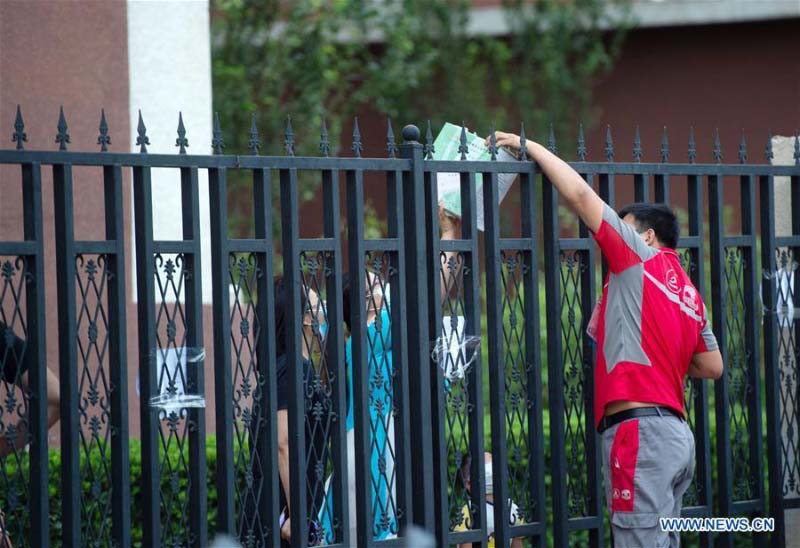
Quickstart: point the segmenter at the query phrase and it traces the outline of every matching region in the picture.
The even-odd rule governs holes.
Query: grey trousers
[[[611,522],[615,548],[642,547],[649,548],[680,547],[680,537],[678,532],[667,533],[661,530],[659,517],[680,517],[682,498],[692,481],[695,465],[695,445],[693,433],[685,422],[669,414],[662,416],[643,417],[622,422],[603,432],[603,468],[606,496]]]

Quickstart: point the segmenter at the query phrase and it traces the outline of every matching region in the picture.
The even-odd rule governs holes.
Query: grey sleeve
[[[607,204],[604,204],[603,219],[622,239],[629,249],[635,253],[643,262],[653,257],[658,252],[653,247],[648,246],[637,232],[635,228],[621,219],[618,213]]]
[[[714,351],[719,349],[719,346],[715,336],[711,328],[710,322],[708,320],[707,313],[705,305],[703,305],[703,320],[704,324],[700,331],[701,338],[705,346],[705,351]]]

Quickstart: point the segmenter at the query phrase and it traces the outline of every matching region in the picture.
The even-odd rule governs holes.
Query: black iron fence
[[[287,126],[284,157],[261,156],[255,127],[249,156],[226,155],[218,123],[212,141],[215,155],[190,155],[181,119],[175,155],[147,154],[148,137],[140,115],[136,153],[108,152],[108,125],[101,123],[98,152],[70,152],[63,112],[55,151],[24,151],[24,126],[18,114],[13,150],[0,150],[0,163],[18,167],[22,192],[22,241],[0,236],[0,316],[3,326],[0,497],[7,532],[17,546],[206,545],[216,532],[229,532],[247,546],[278,546],[283,502],[288,496],[294,545],[404,545],[407,526],[414,523],[433,533],[438,545],[487,541],[487,524],[492,518],[497,546],[521,536],[529,545],[605,544],[607,536],[598,437],[594,430],[591,377],[595,351],[584,330],[601,285],[602,264],[586,227],[562,227],[557,193],[532,162],[433,161],[430,131],[423,146],[418,129],[407,125],[397,146],[389,126],[386,159],[364,158],[357,124],[350,158],[331,158],[324,128],[318,157],[295,157],[291,125]],[[800,323],[794,320],[795,271],[800,250],[800,144],[795,137],[793,165],[748,164],[744,140],[736,164],[724,163],[717,139],[714,164],[697,164],[691,136],[687,162],[670,162],[666,134],[658,163],[643,163],[637,138],[633,163],[616,163],[609,129],[604,162],[588,162],[581,133],[575,166],[611,205],[631,185],[636,200],[673,202],[684,208],[688,233],[680,240],[683,263],[712,309],[713,327],[725,357],[726,373],[720,381],[687,381],[687,416],[697,438],[696,475],[684,501],[684,516],[773,516],[777,529],[772,535],[700,535],[699,542],[731,545],[738,540],[783,546],[784,511],[800,507],[800,392],[797,345]],[[105,207],[105,239],[87,242],[75,239],[74,168],[102,170]],[[180,239],[155,239],[152,174],[155,169],[180,172]],[[45,348],[46,316],[58,313],[61,447],[48,446],[48,381]],[[436,173],[460,172],[463,223],[461,239],[440,241]],[[47,263],[42,207],[42,170],[53,169],[58,303],[44,303]],[[138,340],[128,340],[126,282],[130,261],[124,221],[123,179],[132,174]],[[232,238],[228,228],[228,177],[246,177],[254,206],[254,237]],[[302,176],[319,181],[324,231],[320,238],[301,238],[298,187]],[[367,178],[386,192],[388,213],[382,238],[365,237],[365,182]],[[152,407],[151,396],[182,391],[214,396],[214,431],[208,431],[204,409]],[[213,326],[204,332],[201,260],[211,261]],[[498,206],[497,176],[502,173],[519,173],[518,191]],[[290,491],[281,496],[280,436],[288,435]],[[210,227],[201,226],[199,173],[208,172]],[[213,347],[209,369],[188,367],[188,348]],[[484,450],[491,450],[494,506],[486,505]],[[482,175],[485,233],[478,232],[476,175]],[[140,401],[129,401],[130,369],[138,371]],[[129,425],[138,407],[142,440],[129,440]],[[288,402],[288,431],[283,434],[278,420],[280,401]],[[201,232],[210,230],[211,257],[202,257]],[[788,204],[787,227],[777,225],[775,211]],[[341,222],[341,182],[346,190],[346,233]],[[462,344],[469,335],[482,339],[479,347]],[[445,351],[431,352],[436,339],[445,339]],[[279,221],[274,219],[273,194],[279,195]]]

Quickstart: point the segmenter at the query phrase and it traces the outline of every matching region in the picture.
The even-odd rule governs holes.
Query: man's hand
[[[520,151],[520,138],[517,134],[495,131],[496,147],[505,147],[517,153]],[[490,144],[490,137],[486,137],[486,144],[487,148]],[[526,141],[526,154],[527,152],[527,139]]]

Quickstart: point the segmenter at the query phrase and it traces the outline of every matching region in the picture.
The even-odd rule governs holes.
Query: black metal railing
[[[190,155],[182,116],[178,124],[177,155],[148,154],[149,138],[140,114],[136,153],[109,152],[109,128],[102,114],[97,152],[70,152],[65,114],[59,113],[58,151],[24,150],[24,124],[18,111],[13,150],[0,150],[0,163],[18,168],[22,193],[22,241],[0,235],[0,310],[7,351],[0,355],[0,438],[6,441],[0,463],[0,505],[14,546],[81,545],[206,545],[218,531],[234,535],[246,546],[278,546],[282,501],[288,496],[294,545],[402,545],[407,525],[416,524],[432,533],[438,545],[484,541],[490,516],[499,546],[521,536],[533,545],[604,544],[607,534],[599,439],[594,430],[592,377],[595,349],[585,329],[606,269],[586,227],[568,228],[560,217],[558,195],[534,162],[433,161],[431,129],[423,146],[418,128],[406,125],[398,146],[389,122],[386,159],[362,158],[363,143],[356,122],[351,157],[334,159],[323,121],[319,157],[295,157],[291,123],[284,136],[285,156],[260,156],[258,130],[251,127],[250,155],[226,155],[218,120],[212,138],[213,155]],[[747,164],[746,144],[741,141],[738,164],[723,164],[718,137],[712,164],[697,164],[693,134],[689,137],[688,162],[672,163],[665,129],[657,163],[644,163],[637,130],[633,162],[616,162],[609,128],[603,162],[589,162],[581,128],[575,167],[613,207],[619,194],[674,203],[686,209],[688,232],[681,240],[681,261],[709,305],[727,369],[720,382],[686,381],[686,414],[696,436],[696,475],[683,503],[685,516],[744,515],[775,517],[772,545],[783,545],[783,511],[800,507],[798,348],[800,324],[794,320],[796,258],[800,252],[800,141],[795,137],[794,165]],[[76,240],[73,167],[102,171],[105,211],[103,239]],[[179,172],[181,238],[167,241],[155,236],[153,170]],[[460,173],[463,221],[460,239],[440,241],[436,173]],[[61,447],[49,447],[46,349],[47,319],[57,314]],[[252,192],[254,237],[237,239],[229,232],[228,180],[234,177]],[[301,238],[299,180],[313,179],[321,190],[322,237]],[[201,408],[153,409],[150,397],[179,387],[215,398],[213,432]],[[385,235],[366,237],[366,184],[381,186],[388,204]],[[280,497],[278,400],[287,398],[290,490]],[[52,166],[56,233],[43,233],[42,166]],[[777,177],[788,177],[791,228],[777,232],[775,186]],[[122,182],[132,174],[135,251],[126,239]],[[189,348],[213,346],[210,369],[180,369]],[[498,205],[497,177],[503,173],[519,173],[518,191]],[[209,175],[210,227],[201,226],[201,173]],[[276,325],[276,274],[283,276],[286,328]],[[486,507],[484,451],[491,449],[494,505]],[[135,260],[135,307],[128,307],[126,252]],[[202,260],[211,263],[212,303],[202,302]],[[288,393],[279,394],[278,348],[285,348]],[[49,280],[44,244],[55,238],[56,280]],[[441,336],[459,339],[434,361],[431,342]],[[127,398],[131,367],[139,374],[139,401]],[[137,315],[138,341],[128,339],[127,311]],[[477,231],[478,192],[483,193],[485,233]],[[141,444],[129,439],[129,425],[138,412]],[[201,233],[210,235],[211,257],[202,257]],[[48,285],[56,285],[57,303],[43,301]],[[466,335],[484,342],[475,348],[457,344]],[[346,232],[342,224],[340,188],[345,188]],[[203,331],[204,306],[210,309],[212,327]],[[716,536],[718,544],[732,545],[734,534]]]

